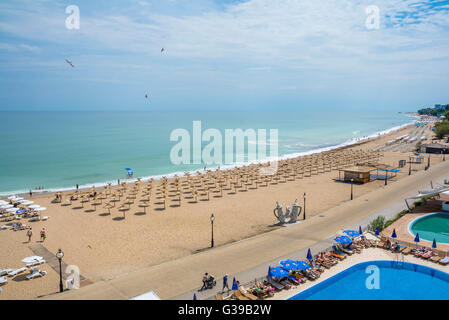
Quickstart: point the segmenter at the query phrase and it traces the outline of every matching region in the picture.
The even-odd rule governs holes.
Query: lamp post
[[[211,232],[212,230],[211,237],[211,248],[215,247],[214,246],[213,228],[213,224],[215,219],[213,212],[210,218],[211,224]]]
[[[385,180],[385,186],[387,186],[388,171],[388,169],[386,169]]]
[[[303,220],[307,219],[306,218],[306,194],[305,192],[303,196],[304,202],[304,213]]]
[[[428,157],[428,168],[430,168],[430,154]]]
[[[61,249],[58,249],[58,252],[56,254],[57,259],[59,260],[60,274],[60,282],[59,284],[60,292],[63,292],[62,272],[62,259],[64,255],[64,254]]]
[[[354,179],[351,179],[351,198],[349,199],[353,200],[353,187]]]
[[[411,157],[409,157],[409,175],[411,175]]]

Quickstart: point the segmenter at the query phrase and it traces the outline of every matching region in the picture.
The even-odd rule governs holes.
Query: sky
[[[19,0],[15,1],[1,0],[0,5],[0,110],[34,111],[47,110],[61,111],[110,110],[226,110],[329,109],[413,111],[421,107],[449,103],[449,1],[383,0],[162,0]],[[66,8],[70,5],[78,6],[80,13],[80,29],[66,28]],[[370,15],[366,10],[369,5],[379,7],[379,29],[368,28],[366,22]],[[69,66],[64,59],[72,61],[75,67]]]

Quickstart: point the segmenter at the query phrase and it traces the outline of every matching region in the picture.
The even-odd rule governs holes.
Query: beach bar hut
[[[449,152],[449,145],[445,144],[433,143],[429,143],[431,144],[422,144],[420,148],[420,152],[423,153],[442,154],[448,154]]]
[[[342,181],[341,175],[343,174],[343,181],[352,181],[352,179],[355,183],[359,183],[363,184],[369,182],[371,179],[371,172],[376,170],[377,169],[369,166],[354,166],[352,167],[341,169],[339,171],[339,181]]]

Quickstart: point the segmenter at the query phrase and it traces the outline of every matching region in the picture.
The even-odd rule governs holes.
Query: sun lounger
[[[429,259],[433,262],[437,263],[444,257],[442,257],[438,255],[435,255],[433,256]]]
[[[241,286],[239,289],[239,291],[242,295],[250,300],[258,300],[258,297],[254,295],[247,290],[243,287]]]
[[[443,265],[447,265],[449,262],[449,257],[448,258],[447,256],[443,258],[438,262]]]
[[[28,269],[25,267],[17,269],[16,269],[9,272],[6,274],[10,277],[15,276],[26,271]]]
[[[412,248],[410,247],[405,247],[407,248],[403,248],[405,249],[401,251],[402,254],[407,255],[411,253],[412,252]]]
[[[42,221],[45,221],[49,219],[49,216],[44,216],[42,219]]]
[[[30,263],[26,264],[26,267],[30,268],[38,265],[44,264],[47,261],[43,259],[40,260],[37,260]]]
[[[8,273],[13,271],[13,269],[5,269],[1,270],[0,268],[0,276],[4,276],[8,274]]]
[[[280,290],[284,289],[284,286],[279,283],[275,281],[271,278],[269,278],[268,281],[269,284],[277,290]]]
[[[340,251],[346,254],[351,255],[355,252],[354,251],[346,248],[344,248],[341,246],[337,246],[336,248]],[[336,252],[338,253],[337,250]]]
[[[342,260],[346,258],[346,256],[340,254],[334,251],[330,252],[331,254],[332,255],[340,260]]]
[[[3,277],[0,277],[0,286],[5,285],[3,284],[7,284],[8,281],[6,277],[5,276],[1,276]]]
[[[42,277],[46,275],[48,273],[45,271],[40,271],[38,268],[36,269],[33,268],[32,272],[28,275],[26,277],[27,280],[31,280],[38,277]]]
[[[244,296],[243,295],[239,290],[234,290],[234,296],[235,296],[237,300],[250,300],[250,299]]]

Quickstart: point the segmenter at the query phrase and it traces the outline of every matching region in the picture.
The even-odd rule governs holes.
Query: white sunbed
[[[33,268],[32,272],[28,275],[26,277],[27,280],[31,280],[38,277],[42,277],[46,275],[48,273],[45,271],[40,271],[40,269],[38,268]]]
[[[16,269],[9,272],[6,274],[10,277],[15,276],[26,271],[28,269],[25,267],[17,269]]]
[[[9,226],[3,225],[1,225],[0,228],[0,230],[5,230],[9,229]]]
[[[14,270],[12,269],[0,269],[0,276],[4,276],[8,274],[10,272]]]
[[[440,264],[444,264],[445,265],[449,263],[449,257],[445,256],[447,257],[445,257],[439,261]]]
[[[8,281],[6,277],[5,276],[1,276],[3,277],[0,277],[0,286],[6,284]]]
[[[49,219],[49,216],[44,216],[42,219],[42,221],[45,221]]]
[[[43,264],[47,261],[43,259],[40,260],[37,260],[29,263],[25,265],[27,266],[26,267],[32,268],[31,267]]]

